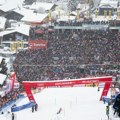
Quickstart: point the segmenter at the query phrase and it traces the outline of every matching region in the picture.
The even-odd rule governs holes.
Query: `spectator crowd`
[[[120,33],[118,32],[113,31],[109,30],[63,30],[65,31],[59,30],[54,30],[53,32],[49,32],[45,31],[43,34],[44,38],[48,39],[48,44],[47,49],[37,49],[32,50],[30,49],[21,51],[18,53],[13,65],[19,82],[26,81],[31,81],[50,80],[57,80],[77,78],[83,77],[94,76],[110,75],[119,76],[120,72],[120,64],[119,66],[120,60]],[[34,31],[30,33],[30,36],[33,36],[34,32]]]
[[[11,102],[17,100],[19,97],[20,92],[21,94],[21,90],[17,89],[18,90],[14,90],[8,93],[4,96],[0,96],[0,112],[4,106],[10,105]]]

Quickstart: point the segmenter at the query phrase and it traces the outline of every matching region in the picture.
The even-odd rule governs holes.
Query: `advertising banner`
[[[33,82],[29,81],[24,81],[22,82],[24,89],[25,90],[28,97],[30,101],[31,102],[35,102],[34,96],[33,95],[31,91],[32,86],[34,88],[39,87],[37,88],[41,87],[45,87],[43,88],[50,87],[58,87],[56,86],[61,87],[66,87],[70,86],[72,87],[77,85],[86,84],[84,85],[89,84],[94,84],[92,83],[97,84],[105,82],[103,83],[105,83],[102,94],[101,95],[100,99],[101,101],[103,96],[107,96],[107,94],[109,90],[112,80],[112,76],[104,76],[106,77],[101,77],[89,78],[73,79],[69,80],[65,80],[49,81],[31,81]]]
[[[47,49],[48,40],[29,40],[28,43],[29,49]]]

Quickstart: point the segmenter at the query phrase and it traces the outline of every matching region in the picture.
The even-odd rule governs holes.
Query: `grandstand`
[[[18,21],[17,28],[24,33],[24,29],[20,29],[23,23],[31,26],[29,32],[27,28],[28,35],[26,40],[28,47],[27,49],[22,49],[12,52],[9,50],[3,50],[0,54],[1,63],[0,64],[0,75],[3,75],[4,77],[0,76],[0,84],[2,85],[7,78],[16,82],[16,86],[14,88],[12,84],[10,91],[5,94],[1,94],[0,111],[5,107],[7,103],[10,103],[15,100],[19,99],[19,95],[23,92],[23,83],[31,81],[43,81],[41,82],[47,81],[49,84],[49,81],[65,81],[63,80],[86,78],[108,76],[112,76],[113,80],[110,87],[115,93],[116,87],[119,93],[120,87],[120,19],[119,21],[120,15],[116,8],[112,8],[108,9],[109,4],[104,10],[105,5],[96,6],[100,9],[96,9],[91,3],[87,4],[87,9],[83,9],[81,8],[73,7],[77,10],[73,11],[65,11],[64,10],[64,14],[60,15],[60,11],[57,11],[58,13],[54,19],[51,15],[52,8],[46,8],[45,15],[45,20],[36,23],[33,19],[30,23],[28,21],[26,22],[21,19],[21,21]],[[15,32],[14,34],[7,34],[7,38],[11,38],[10,39],[9,43],[16,41],[16,44],[22,40],[24,38],[23,35]],[[44,13],[35,13],[33,12],[40,8],[36,2],[32,5],[38,6],[32,10],[32,8],[24,5],[24,9],[28,12],[31,8],[32,15],[38,16],[42,16]],[[4,35],[1,37],[1,43],[6,43]],[[12,73],[10,72],[14,72],[16,76],[8,76]],[[14,40],[12,39],[18,37],[23,38],[18,40]],[[1,87],[1,91],[6,91],[5,87]],[[9,28],[8,30],[9,32],[14,28]],[[22,10],[19,5],[17,9]],[[8,14],[3,11],[3,15]],[[14,48],[17,48],[17,46],[13,44]],[[86,8],[86,4],[84,4],[84,8]],[[111,14],[110,10],[114,10]],[[87,86],[94,86],[91,84]],[[98,86],[99,89],[102,86]],[[25,13],[23,18],[26,16]],[[119,3],[118,1],[114,3]],[[43,1],[42,5],[45,3]],[[115,4],[117,8],[119,7]],[[18,12],[10,10],[13,12]],[[9,83],[8,81],[6,87]],[[4,102],[5,96],[6,98]]]

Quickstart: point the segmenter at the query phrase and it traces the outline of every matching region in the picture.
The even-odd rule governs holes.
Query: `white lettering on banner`
[[[44,84],[40,84],[40,83],[36,85],[39,87],[43,86],[42,87],[45,85]]]
[[[108,89],[104,90],[105,92],[109,90],[106,90]]]
[[[80,82],[86,84],[89,83],[95,83],[100,81],[98,80],[84,80],[86,81],[82,81]]]
[[[44,44],[38,44],[34,43],[34,46],[47,46]]]
[[[72,82],[64,82],[60,83],[55,83],[55,85],[69,85],[70,83],[70,85],[74,83]]]
[[[33,94],[28,94],[29,97],[33,96],[31,95]]]

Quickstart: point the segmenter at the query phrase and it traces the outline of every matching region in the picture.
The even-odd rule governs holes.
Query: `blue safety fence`
[[[25,109],[30,108],[34,105],[36,104],[33,102],[29,102],[31,103],[28,103],[24,105],[16,107],[12,107],[11,110],[11,112],[17,112]]]
[[[109,98],[105,96],[103,96],[102,99],[104,103],[106,103],[110,104],[110,98]]]
[[[26,97],[22,94],[18,95],[16,99],[13,100],[13,99],[8,102],[0,108],[0,111],[3,111],[8,108],[8,106],[14,105],[19,99],[25,98]]]
[[[111,96],[110,98],[106,96],[104,96],[103,95],[102,100],[104,103],[108,103],[108,105],[110,105],[112,101],[113,103],[115,101],[115,97],[117,96]]]

